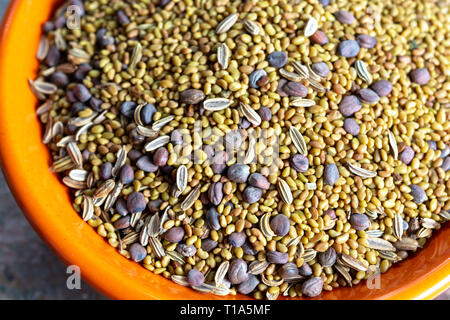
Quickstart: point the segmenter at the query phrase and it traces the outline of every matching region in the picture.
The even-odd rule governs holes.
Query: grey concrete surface
[[[67,277],[66,268],[62,262],[51,252],[37,235],[28,223],[17,206],[4,180],[2,173],[0,171],[0,299],[56,299],[60,300],[77,299],[106,299],[82,281],[80,290],[69,290],[66,285]],[[0,0],[0,21],[1,19],[10,0]],[[450,300],[450,290],[437,299],[443,300]]]

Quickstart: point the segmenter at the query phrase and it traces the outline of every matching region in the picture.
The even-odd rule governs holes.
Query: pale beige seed
[[[172,281],[177,284],[185,287],[189,287],[190,286],[186,276],[174,275],[172,275],[171,278]]]
[[[220,296],[225,296],[231,293],[230,289],[227,288],[222,286],[218,286],[210,284],[205,283],[199,286],[192,286],[193,289],[199,292],[207,294],[212,294]]]
[[[421,224],[424,228],[433,229],[438,229],[442,226],[438,222],[432,219],[428,218],[422,218],[421,220]]]
[[[46,37],[45,35],[41,37],[38,48],[37,54],[36,56],[38,60],[43,61],[47,56],[49,49],[49,42],[47,36]]]
[[[395,237],[400,240],[402,239],[403,231],[403,220],[400,215],[400,214],[396,213],[394,217],[394,228],[393,232]]]
[[[221,43],[223,44],[220,44],[217,50],[217,59],[219,64],[223,70],[226,70],[228,68],[230,57],[230,50],[226,44],[225,43]]]
[[[403,237],[401,240],[397,241],[393,244],[396,249],[399,250],[413,251],[420,247],[418,242],[417,240],[410,237]]]
[[[394,159],[397,160],[398,158],[398,148],[396,140],[394,135],[389,129],[388,132],[388,137],[389,143],[391,147],[392,153],[393,151]]]
[[[163,118],[153,123],[152,128],[153,131],[157,131],[161,130],[164,126],[172,121],[175,117],[171,115]]]
[[[309,79],[310,77],[310,73],[308,68],[304,65],[297,61],[292,61],[292,63],[291,64],[295,71],[299,75],[304,79]]]
[[[77,181],[70,178],[70,177],[67,176],[63,178],[63,183],[70,188],[79,190],[86,189],[86,182]]]
[[[270,287],[279,286],[285,281],[283,279],[277,280],[271,280],[267,279],[265,275],[263,274],[262,273],[261,279],[263,283]]]
[[[351,288],[352,285],[352,278],[350,274],[346,268],[338,263],[337,262],[334,266],[334,267],[342,276],[346,281]]]
[[[57,92],[57,86],[52,83],[37,80],[33,82],[33,84],[34,88],[39,92],[46,95],[51,95]]]
[[[189,194],[184,200],[181,204],[181,209],[184,211],[188,210],[200,196],[200,186],[197,186],[196,188],[192,190]]]
[[[138,134],[148,138],[154,138],[158,136],[159,135],[159,131],[147,128],[148,127],[141,126],[137,126],[136,129],[136,131]]]
[[[317,254],[317,251],[313,249],[306,249],[302,255],[301,257],[303,258],[304,262],[309,262],[315,259]]]
[[[150,152],[155,150],[159,148],[164,146],[170,142],[170,137],[168,136],[161,136],[146,144],[145,147],[144,147],[147,152]]]
[[[364,81],[369,84],[372,82],[372,78],[369,72],[365,63],[361,60],[356,60],[355,65],[357,73],[358,76]]]
[[[380,230],[369,230],[365,231],[367,236],[369,237],[373,237],[378,238],[382,236],[383,236],[384,232]]]
[[[112,173],[113,177],[116,177],[119,173],[123,166],[125,165],[127,157],[127,151],[125,146],[122,146],[117,153],[116,157],[116,161],[112,169]]]
[[[63,137],[61,140],[59,140],[56,145],[56,146],[60,148],[65,148],[69,142],[75,142],[75,136],[71,135]]]
[[[315,101],[311,99],[306,99],[297,97],[290,99],[290,106],[297,107],[310,107],[316,105]]]
[[[240,102],[239,107],[240,112],[246,117],[249,122],[257,126],[259,126],[260,125],[262,121],[261,118],[257,112],[247,104],[242,102]]]
[[[345,265],[355,270],[365,272],[367,271],[367,265],[366,267],[363,263],[356,259],[344,253],[343,252],[340,258],[344,265]]]
[[[308,70],[309,75],[309,79],[311,79],[315,81],[320,82],[322,81],[322,77],[317,74],[311,67],[308,63],[306,66]]]
[[[166,254],[170,259],[177,262],[182,265],[186,264],[186,261],[183,256],[179,253],[175,251],[167,251]]]
[[[396,251],[395,247],[393,246],[391,242],[388,241],[381,238],[379,238],[367,237],[366,239],[367,245],[369,248],[378,250],[391,251]]]
[[[59,51],[66,51],[67,49],[67,43],[63,35],[62,34],[61,29],[57,29],[54,33],[54,38],[55,44]]]
[[[421,228],[417,233],[417,238],[427,238],[431,236],[432,234],[432,229],[425,228]]]
[[[160,259],[166,255],[163,247],[159,239],[154,237],[149,237],[148,241],[149,243],[149,245],[152,251],[158,259]]]
[[[143,124],[141,117],[141,112],[144,106],[145,108],[146,104],[141,104],[137,106],[134,112],[134,122],[139,126],[144,126],[144,122]]]
[[[127,234],[127,235],[123,237],[122,241],[121,241],[123,245],[129,245],[138,241],[139,239],[139,233],[133,231]]]
[[[188,171],[186,167],[187,166],[182,165],[177,169],[176,178],[176,185],[181,194],[183,192],[187,186],[188,181]]]
[[[130,69],[134,69],[136,66],[141,60],[143,56],[143,48],[141,44],[139,43],[137,43],[133,50],[131,58],[129,67]]]
[[[266,212],[260,220],[260,229],[264,236],[269,239],[275,236],[275,234],[271,228],[270,226],[270,222],[271,214]]]
[[[279,193],[280,196],[283,201],[284,202],[289,205],[292,204],[293,200],[293,196],[290,188],[286,181],[282,180],[284,179],[279,179],[277,184]]]
[[[105,181],[95,190],[93,197],[94,201],[95,199],[106,198],[107,195],[113,190],[115,185],[115,181],[113,179],[109,179]]]
[[[323,85],[311,78],[309,78],[308,81],[309,81],[309,85],[316,91],[322,93],[324,93],[328,91],[328,89],[323,86]]]
[[[256,143],[256,139],[252,138],[251,137],[248,144],[248,148],[243,162],[245,164],[250,164],[254,162],[255,160],[256,154],[255,149]]]
[[[219,23],[216,28],[216,32],[217,34],[221,34],[226,32],[230,30],[234,25],[237,21],[239,17],[239,15],[240,14],[236,13],[228,16]]]
[[[230,262],[228,261],[223,261],[219,266],[216,271],[214,280],[216,285],[220,285],[223,281],[228,271],[230,264]]]
[[[318,29],[318,22],[315,18],[311,17],[308,21],[304,30],[304,35],[305,37],[309,37],[315,33]]]
[[[145,224],[140,231],[139,236],[139,242],[142,246],[146,247],[148,244],[148,238],[149,240],[148,231],[148,226],[149,225]]]
[[[70,156],[72,160],[78,168],[82,168],[83,164],[83,157],[81,152],[76,142],[69,142],[66,147],[67,152],[69,156]]]
[[[305,156],[307,156],[308,152],[307,146],[303,136],[297,128],[293,126],[291,126],[289,130],[289,133],[292,141],[294,145],[299,153]]]
[[[390,251],[386,251],[380,250],[378,251],[380,256],[380,257],[387,260],[396,262],[397,261],[401,260],[398,255],[394,252]]]
[[[374,171],[367,170],[352,164],[351,163],[347,161],[347,162],[350,172],[365,179],[369,178],[373,178],[377,176],[377,173]]]
[[[106,198],[104,206],[105,211],[109,211],[114,205],[118,198],[122,192],[123,188],[123,185],[121,181],[118,181],[115,185],[112,191],[113,192],[110,192]]]
[[[88,171],[81,169],[74,169],[69,172],[68,176],[73,180],[81,182],[85,182],[87,181],[87,177],[89,173]]]
[[[252,262],[251,262],[249,266],[248,271],[250,274],[257,275],[261,274],[267,269],[270,264],[266,260],[260,261],[256,260]]]
[[[227,108],[231,105],[233,101],[229,99],[223,98],[211,98],[213,99],[208,99],[203,102],[203,106],[205,110],[212,111],[219,111]]]
[[[75,165],[70,156],[66,156],[56,161],[52,164],[52,170],[56,173],[62,172],[73,168],[74,166]]]
[[[283,68],[282,67],[279,71],[280,75],[286,79],[290,81],[299,82],[301,82],[302,79],[304,79],[304,77],[296,73],[290,72]]]
[[[254,22],[250,20],[244,20],[244,24],[245,30],[249,33],[253,35],[257,35],[260,33],[260,29],[258,25]]]
[[[106,114],[109,112],[106,110],[102,112],[95,117],[92,122],[95,126],[95,124],[99,124],[102,123],[105,119],[106,121]]]
[[[82,219],[85,221],[87,221],[91,219],[94,215],[94,206],[92,198],[89,196],[83,195],[83,206]]]

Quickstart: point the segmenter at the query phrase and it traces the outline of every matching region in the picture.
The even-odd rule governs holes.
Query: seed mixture
[[[190,0],[73,0],[66,2],[44,26],[37,57],[41,61],[38,78],[29,84],[41,102],[37,112],[45,128],[43,142],[49,146],[53,159],[52,171],[63,174],[63,183],[73,191],[73,206],[82,218],[124,256],[142,264],[148,270],[203,293],[221,295],[248,294],[258,299],[301,296],[314,297],[338,287],[355,286],[421,249],[436,230],[449,220],[450,156],[450,62],[450,17],[448,1],[378,0],[335,1],[271,0],[266,1]]]

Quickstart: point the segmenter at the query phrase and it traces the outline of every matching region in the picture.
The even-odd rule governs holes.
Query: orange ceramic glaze
[[[41,32],[40,25],[49,18],[58,0],[14,0],[11,4],[5,18],[1,32],[0,61],[0,153],[3,170],[8,183],[18,203],[29,221],[42,238],[66,264],[80,266],[83,279],[109,297],[116,299],[244,299],[244,296],[219,297],[197,293],[187,288],[175,284],[161,276],[155,275],[138,264],[124,258],[78,216],[71,206],[71,200],[67,189],[49,169],[51,161],[47,147],[41,143],[42,130],[35,112],[37,101],[31,92],[26,79],[34,79],[38,65],[35,56]],[[381,277],[380,289],[369,289],[363,284],[350,288],[344,288],[324,293],[316,299],[431,299],[449,287],[450,279],[450,230],[447,225],[435,235],[418,254],[396,265]]]

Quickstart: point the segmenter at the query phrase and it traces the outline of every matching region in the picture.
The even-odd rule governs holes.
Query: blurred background
[[[17,206],[0,171],[0,299],[57,299],[61,300],[78,299],[106,299],[101,295],[82,281],[80,289],[69,290],[66,285],[67,278],[66,267],[45,245],[28,223]],[[2,19],[10,0],[0,0],[0,22]],[[439,300],[450,300],[450,290],[438,297]]]

